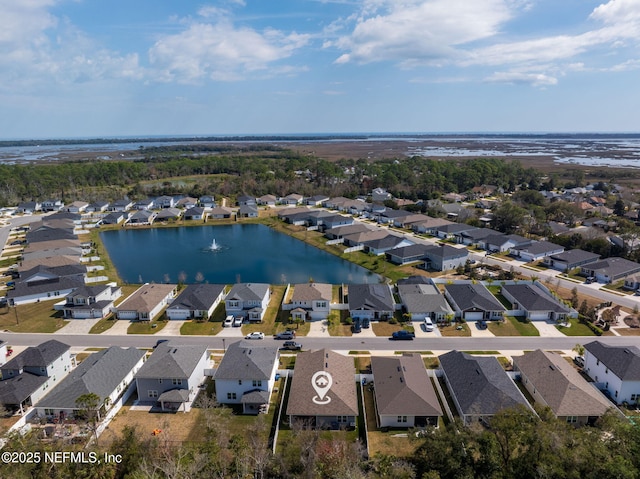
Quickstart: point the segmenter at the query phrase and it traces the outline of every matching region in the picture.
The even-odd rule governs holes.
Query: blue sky
[[[98,137],[103,136],[383,132],[640,132],[640,0],[227,0],[207,2],[179,0],[0,0],[0,138]]]

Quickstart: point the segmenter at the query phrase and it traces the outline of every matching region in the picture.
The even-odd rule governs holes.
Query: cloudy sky
[[[98,136],[383,132],[515,132],[640,131],[640,0],[223,0],[217,1],[165,0],[0,0],[0,138],[94,137]]]

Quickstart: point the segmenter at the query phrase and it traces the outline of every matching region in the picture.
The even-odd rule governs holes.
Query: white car
[[[429,317],[427,317],[424,319],[425,329],[428,332],[430,332],[434,330],[434,325],[432,321]]]
[[[246,338],[244,339],[255,340],[260,340],[264,339],[264,333],[262,332],[253,332],[244,337]]]
[[[223,327],[229,327],[233,326],[234,319],[232,315],[230,315],[226,317],[223,323]]]

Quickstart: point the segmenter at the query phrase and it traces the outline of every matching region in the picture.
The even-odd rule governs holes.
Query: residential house
[[[465,248],[458,248],[445,244],[437,245],[427,246],[425,250],[425,255],[426,259],[425,264],[425,269],[432,269],[438,271],[442,271],[455,269],[459,266],[464,266],[469,257],[469,251]]]
[[[255,206],[256,204],[256,198],[252,196],[244,195],[237,197],[237,205],[240,206]]]
[[[216,308],[224,298],[225,285],[211,284],[191,284],[186,287],[173,301],[166,311],[167,317],[171,320],[182,320],[193,319],[206,321],[210,318]]]
[[[16,211],[23,214],[32,214],[41,211],[41,203],[36,201],[29,201],[27,202],[23,202],[18,205]]]
[[[420,354],[405,354],[399,357],[389,357],[371,356],[371,367],[375,384],[374,392],[376,417],[378,427],[394,427],[407,428],[431,426],[438,427],[438,420],[443,414],[439,401]]]
[[[122,223],[122,222],[129,216],[121,212],[113,212],[108,214],[102,218],[101,223],[107,225],[114,225]]]
[[[501,292],[504,297],[512,303],[512,307],[508,314],[514,316],[523,316],[528,320],[532,321],[537,320],[546,320],[559,322],[578,317],[577,311],[564,305],[546,291],[545,292],[539,284],[529,284],[520,283],[516,284],[508,284],[501,287]]]
[[[226,315],[232,315],[236,317],[241,317],[252,322],[262,322],[271,297],[271,289],[269,284],[259,283],[239,283],[233,285],[225,299],[225,309]]]
[[[83,413],[84,406],[78,403],[79,398],[87,394],[96,394],[100,399],[98,410],[99,418],[103,417],[117,400],[128,388],[133,381],[134,376],[144,363],[145,351],[137,348],[124,348],[112,346],[106,349],[91,354],[86,358],[48,394],[34,405],[37,413],[40,417],[54,417],[60,421]]]
[[[248,205],[246,206],[241,206],[238,211],[237,216],[240,218],[257,218],[259,214],[257,206],[252,206]]]
[[[334,214],[329,216],[325,216],[321,218],[321,229],[324,230],[336,228],[338,227],[351,225],[355,223],[355,221],[352,217],[348,216],[338,215]]]
[[[304,200],[305,204],[309,206],[320,206],[324,203],[328,201],[330,199],[328,196],[324,195],[315,195],[310,197],[309,197]]]
[[[491,235],[496,233],[496,231],[489,228],[475,228],[467,230],[454,234],[457,243],[466,245],[467,246],[476,246],[484,239]]]
[[[455,239],[455,236],[465,231],[469,231],[477,228],[463,223],[448,223],[435,228],[435,236],[436,236],[442,239]]]
[[[597,262],[601,255],[579,249],[572,249],[560,253],[547,256],[544,259],[544,264],[554,269],[565,272],[575,269],[588,264]]]
[[[202,207],[193,207],[186,210],[183,216],[185,220],[203,220],[206,218],[207,214],[206,210]]]
[[[427,220],[430,218],[426,215],[422,214],[410,213],[405,211],[403,216],[397,216],[393,221],[393,225],[398,228],[404,228],[411,229],[413,224],[422,222]]]
[[[174,197],[166,195],[165,195],[157,198],[156,198],[154,203],[156,208],[160,209],[169,208],[173,208],[175,205],[175,201]]]
[[[134,376],[139,402],[149,402],[159,406],[161,411],[177,411],[188,412],[199,390],[198,386],[204,383],[205,377],[205,371],[211,367],[211,362],[206,345],[183,345],[167,342],[158,345]]]
[[[384,201],[390,200],[394,197],[383,188],[378,187],[372,190],[372,195],[371,193],[373,203],[384,203]]]
[[[599,261],[581,266],[581,274],[587,277],[595,277],[598,282],[603,283],[611,283],[640,272],[640,264],[620,257],[611,257]]]
[[[267,194],[257,198],[257,204],[263,206],[275,207],[277,202],[277,200],[276,196],[268,194]]]
[[[341,211],[347,211],[349,206],[344,206],[354,200],[344,197],[333,197],[324,202],[324,206],[329,209],[333,209]]]
[[[127,219],[126,223],[130,225],[148,225],[152,224],[156,217],[156,213],[152,211],[146,210],[138,210]]]
[[[208,195],[204,195],[199,198],[199,206],[206,208],[215,208],[216,206],[216,202],[214,196]]]
[[[625,278],[624,281],[624,288],[627,289],[631,290],[636,291],[640,288],[640,275],[636,274]]]
[[[636,406],[640,404],[640,349],[636,346],[611,346],[599,341],[594,341],[584,345],[585,350],[583,371],[597,384],[594,384],[617,404],[627,403]]]
[[[365,224],[359,222],[353,224],[342,226],[335,227],[325,230],[324,235],[331,240],[342,239],[346,236],[352,234],[356,234],[361,233],[367,231],[372,231],[371,227]]]
[[[89,286],[80,286],[71,293],[67,295],[64,302],[55,305],[54,309],[63,311],[63,317],[66,319],[90,319],[103,318],[109,315],[114,308],[114,301],[121,297],[122,289],[113,283],[113,284]]]
[[[410,314],[413,321],[423,321],[427,318],[437,322],[443,322],[449,318],[453,318],[453,311],[445,298],[434,285],[430,284],[406,282],[398,282],[397,288],[403,308],[404,312]]]
[[[90,204],[84,201],[74,201],[66,207],[66,211],[70,213],[80,214],[84,212],[85,212],[89,205]]]
[[[520,259],[528,262],[537,261],[549,256],[562,253],[564,251],[564,247],[560,245],[546,241],[536,241],[526,245],[515,246],[509,250],[510,254]]]
[[[55,211],[59,211],[64,207],[64,203],[61,200],[57,199],[48,199],[50,200],[45,200],[41,203],[41,207],[42,211],[46,212]]]
[[[156,318],[162,311],[175,297],[176,285],[170,284],[165,284],[147,283],[142,286],[131,295],[122,303],[116,308],[116,315],[119,320],[150,321]]]
[[[349,234],[343,236],[343,241],[345,245],[350,247],[357,246],[361,246],[364,250],[364,243],[368,241],[385,238],[389,235],[388,231],[384,229],[380,229],[376,230],[370,230],[357,233],[353,233]]]
[[[224,404],[242,404],[244,414],[250,414],[267,413],[271,394],[274,388],[279,361],[279,352],[276,346],[267,346],[248,341],[232,342],[227,349],[214,375],[217,402]]]
[[[280,198],[280,203],[284,205],[294,206],[302,204],[303,198],[303,196],[299,194],[293,194],[293,193],[286,196]]]
[[[133,203],[131,200],[127,199],[121,199],[111,203],[108,209],[113,212],[120,212],[120,213],[128,211],[133,207]]]
[[[523,407],[532,410],[526,399],[495,357],[491,356],[477,357],[455,350],[439,356],[441,368],[445,382],[451,394],[452,401],[465,426],[480,422],[486,425],[490,423],[492,417],[499,412],[510,408]]]
[[[326,349],[321,349],[314,351],[304,351],[297,355],[286,412],[289,417],[290,424],[300,423],[308,427],[323,429],[355,429],[356,419],[359,413],[356,389],[355,371],[353,359]]]
[[[502,319],[505,309],[499,301],[489,291],[485,286],[481,284],[465,283],[445,284],[445,296],[455,311],[455,315],[467,321],[474,320],[487,320]]]
[[[353,319],[387,320],[393,317],[394,312],[396,308],[392,293],[389,285],[380,283],[375,284],[352,284],[348,286],[348,300],[350,315]]]
[[[412,229],[415,233],[422,234],[427,234],[433,236],[437,236],[437,228],[447,225],[454,224],[454,223],[446,219],[440,218],[429,218],[429,219],[412,224]]]
[[[386,252],[386,259],[394,264],[401,265],[424,260],[426,257],[426,250],[430,247],[423,244],[415,244],[413,245],[396,248]]]
[[[92,213],[101,213],[107,210],[109,206],[109,202],[99,200],[92,203],[87,207],[86,211]]]
[[[362,241],[361,243],[364,247],[365,252],[378,256],[383,255],[387,252],[394,249],[409,246],[415,243],[403,236],[387,233],[384,237]]]
[[[328,284],[309,282],[310,283],[297,284],[293,286],[293,292],[289,301],[282,304],[282,309],[291,311],[292,320],[300,319],[304,321],[326,319],[330,312],[332,296],[332,285]]]
[[[10,354],[9,349],[7,346],[7,342],[1,339],[0,340],[0,367],[5,364],[7,359],[11,353]],[[1,379],[1,373],[0,375],[0,381]]]
[[[70,346],[56,340],[49,340],[39,345],[27,348],[0,367],[0,375],[2,379],[0,383],[0,404],[11,411],[16,411],[23,415],[27,408],[33,405],[43,397],[61,380],[68,374],[75,365],[70,353]]]
[[[154,206],[154,200],[150,198],[146,198],[138,201],[133,205],[133,209],[140,211],[144,211],[151,210]]]
[[[198,199],[191,197],[184,197],[180,199],[179,199],[176,204],[177,207],[183,209],[190,209],[198,205],[199,202]],[[202,206],[201,204],[201,207],[206,208]]]
[[[496,233],[485,238],[479,242],[479,246],[487,251],[496,252],[504,252],[514,248],[526,246],[531,244],[533,240],[515,234],[507,235],[500,233]]]
[[[173,207],[168,207],[170,208],[165,208],[161,211],[156,214],[155,219],[156,222],[161,222],[174,221],[179,219],[182,213],[182,211],[178,209]]]
[[[85,284],[86,274],[87,270],[85,266],[77,264],[70,264],[66,265],[52,267],[42,266],[38,266],[21,273],[20,279],[15,281],[15,286],[6,293],[7,299],[10,305],[17,305],[37,302],[44,300],[67,296],[77,288]]]
[[[520,382],[527,390],[537,404],[550,408],[556,418],[574,425],[593,425],[597,419],[601,417],[613,407],[612,403],[591,383],[587,382],[579,372],[558,353],[539,349],[520,356],[513,357],[514,370],[520,373]]]
[[[213,207],[209,212],[209,218],[214,219],[228,219],[232,217],[233,211],[229,209],[222,207]]]

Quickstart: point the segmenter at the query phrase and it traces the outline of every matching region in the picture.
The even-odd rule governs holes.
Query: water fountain
[[[209,250],[212,251],[216,251],[220,250],[221,247],[217,244],[215,238],[214,238],[210,246],[209,245]]]

